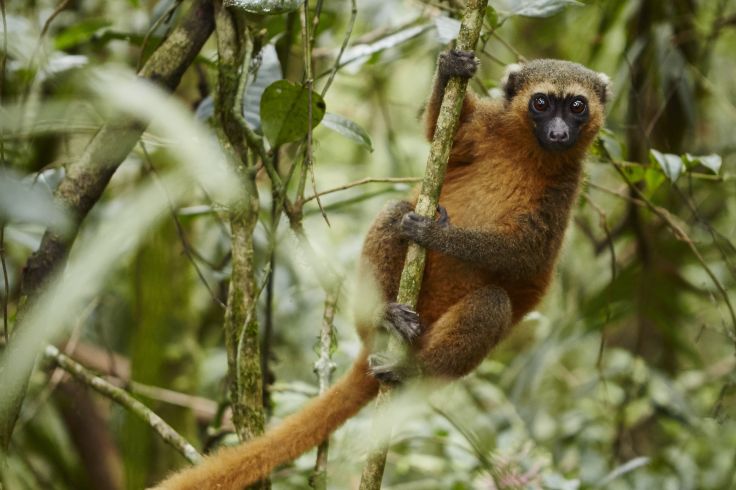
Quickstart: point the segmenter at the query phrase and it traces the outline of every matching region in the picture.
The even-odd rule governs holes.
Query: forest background
[[[224,9],[219,1],[2,0],[0,79],[0,237],[2,330],[0,344],[0,463],[5,489],[139,489],[221,445],[247,438],[299,408],[328,380],[332,364],[342,373],[360,348],[352,327],[356,262],[370,220],[387,200],[405,195],[424,170],[428,148],[419,118],[439,53],[455,38],[464,4],[461,0],[239,1],[239,8]],[[537,312],[530,315],[475,373],[398,412],[383,488],[727,489],[736,487],[736,188],[732,182],[736,163],[736,6],[732,0],[617,1],[491,0],[477,51],[482,66],[468,89],[492,95],[506,64],[541,57],[569,59],[610,74],[615,88],[606,126],[589,157],[587,175],[551,292]],[[272,488],[354,488],[359,478],[374,413],[370,406],[332,437],[328,464],[311,452],[273,473]],[[169,425],[152,429],[155,412]]]

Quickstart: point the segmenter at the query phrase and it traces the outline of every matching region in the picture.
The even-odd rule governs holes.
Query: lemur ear
[[[612,84],[610,77],[604,73],[600,72],[596,74],[597,82],[596,92],[600,99],[603,104],[605,104],[612,99],[613,95]]]
[[[519,89],[521,84],[521,80],[520,73],[523,65],[514,63],[507,66],[504,76],[502,78],[500,83],[507,100],[511,99],[515,96]]]

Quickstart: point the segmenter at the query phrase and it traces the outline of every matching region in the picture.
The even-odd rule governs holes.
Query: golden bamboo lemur
[[[376,327],[387,328],[408,342],[411,359],[395,359],[366,347],[347,374],[328,391],[263,436],[242,445],[221,450],[196,467],[182,471],[160,484],[160,489],[212,489],[237,490],[268,475],[273,468],[318,444],[376,395],[380,381],[398,381],[413,373],[442,378],[457,378],[470,372],[524,315],[538,303],[549,284],[580,181],[584,154],[604,121],[604,104],[609,97],[609,78],[575,63],[552,60],[538,60],[509,67],[501,85],[505,96],[498,100],[480,99],[471,94],[466,95],[440,199],[439,220],[425,218],[413,213],[414,202],[403,201],[390,205],[379,214],[368,233],[361,260],[362,273],[374,276],[386,302],[378,321],[358,321],[358,331],[368,347]],[[445,87],[450,76],[472,77],[478,64],[471,52],[451,51],[441,55],[433,92],[426,109],[427,135],[431,140]],[[408,240],[428,248],[428,258],[417,311],[390,302],[395,300]]]

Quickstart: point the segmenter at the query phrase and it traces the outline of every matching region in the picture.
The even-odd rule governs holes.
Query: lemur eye
[[[532,97],[532,105],[535,110],[539,112],[543,112],[547,110],[549,106],[549,102],[546,96],[542,94],[538,94]]]
[[[583,100],[579,99],[574,99],[570,105],[570,111],[576,114],[580,114],[584,112],[586,108],[586,104]]]

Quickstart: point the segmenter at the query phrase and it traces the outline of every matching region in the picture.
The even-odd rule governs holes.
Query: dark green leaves
[[[263,93],[260,104],[261,125],[264,134],[273,147],[303,138],[309,130],[309,93],[306,88],[284,80],[279,80],[268,86]],[[316,127],[323,118],[325,111],[325,103],[320,95],[312,90],[311,95],[311,128]]]

